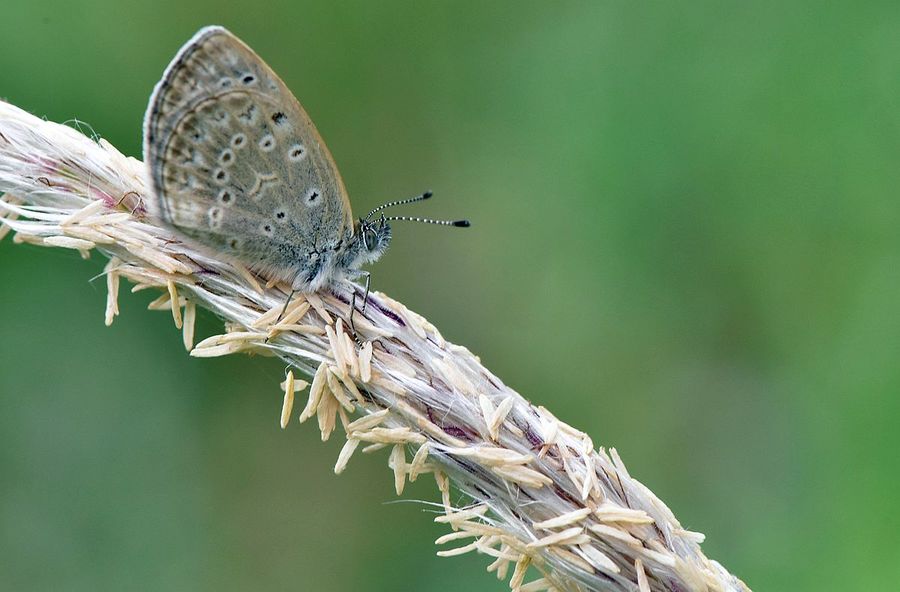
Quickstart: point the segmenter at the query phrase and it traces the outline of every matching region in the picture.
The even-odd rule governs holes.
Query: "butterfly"
[[[354,221],[348,194],[332,156],[303,107],[275,72],[249,47],[224,27],[211,26],[201,29],[177,53],[151,95],[144,122],[144,155],[152,195],[148,211],[176,234],[241,263],[264,277],[288,283],[294,292],[312,292],[336,286],[340,281],[365,275],[368,295],[368,273],[359,268],[379,259],[391,242],[391,221],[405,220],[460,227],[470,226],[467,220],[437,220],[399,216],[385,216],[382,209],[429,199],[432,193],[385,204]]]

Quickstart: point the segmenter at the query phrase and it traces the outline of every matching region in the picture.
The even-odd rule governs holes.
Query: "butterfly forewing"
[[[155,215],[189,237],[280,279],[291,279],[302,260],[333,248],[352,234],[352,215],[347,194],[330,153],[300,103],[257,54],[225,29],[211,27],[201,30],[175,57],[152,96],[145,121],[145,151],[154,197]]]

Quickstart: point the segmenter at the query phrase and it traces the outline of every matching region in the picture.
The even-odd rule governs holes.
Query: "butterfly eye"
[[[374,230],[369,229],[364,232],[363,238],[366,247],[368,251],[373,251],[377,246],[378,241],[377,236]]]

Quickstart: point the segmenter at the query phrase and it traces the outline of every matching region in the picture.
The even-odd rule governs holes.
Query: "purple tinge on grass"
[[[701,551],[702,534],[685,530],[662,501],[630,475],[614,449],[595,448],[592,439],[510,389],[465,348],[447,342],[430,322],[382,293],[372,293],[365,314],[358,310],[354,323],[363,346],[358,347],[344,321],[348,315],[347,296],[327,293],[297,295],[282,313],[289,286],[268,283],[240,266],[183,243],[144,214],[147,195],[142,162],[125,156],[103,140],[95,141],[68,127],[39,119],[9,104],[0,102],[0,236],[13,232],[13,242],[77,250],[86,258],[96,252],[107,259],[107,325],[116,318],[121,278],[132,284],[132,291],[151,290],[160,294],[148,307],[168,312],[183,333],[183,344],[194,358],[243,353],[276,356],[290,364],[279,422],[284,428],[295,414],[301,422],[315,417],[324,441],[340,426],[346,440],[334,469],[339,474],[356,453],[388,449],[388,463],[399,495],[407,482],[429,473],[437,485],[444,511],[435,521],[448,524],[452,531],[438,539],[441,557],[473,552],[490,558],[488,569],[518,591],[746,591],[748,587]],[[207,308],[224,320],[223,332],[194,344],[196,306]],[[299,415],[294,412],[294,396],[308,387],[309,395]],[[451,502],[451,486],[468,500],[462,507]],[[293,377],[296,373],[311,377],[311,384]]]

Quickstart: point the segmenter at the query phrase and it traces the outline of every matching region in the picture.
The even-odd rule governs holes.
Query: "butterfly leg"
[[[289,305],[293,298],[296,293],[296,290],[292,289],[279,315],[274,324],[277,324],[281,321],[285,314]]]
[[[354,321],[354,316],[356,309],[356,292],[354,286],[351,299],[351,309],[349,321],[350,326],[355,342],[361,347],[363,345],[356,331]],[[365,294],[362,309],[363,314],[365,311],[368,299],[371,274],[368,272],[361,272],[361,274],[365,276]]]
[[[365,292],[363,305],[362,312],[365,313],[366,307],[368,300],[370,284],[371,272],[364,272],[365,278]]]
[[[285,314],[289,305],[297,291],[292,289],[286,300],[278,317],[272,325],[277,325],[281,321]],[[270,337],[266,336],[265,343],[267,343]]]

